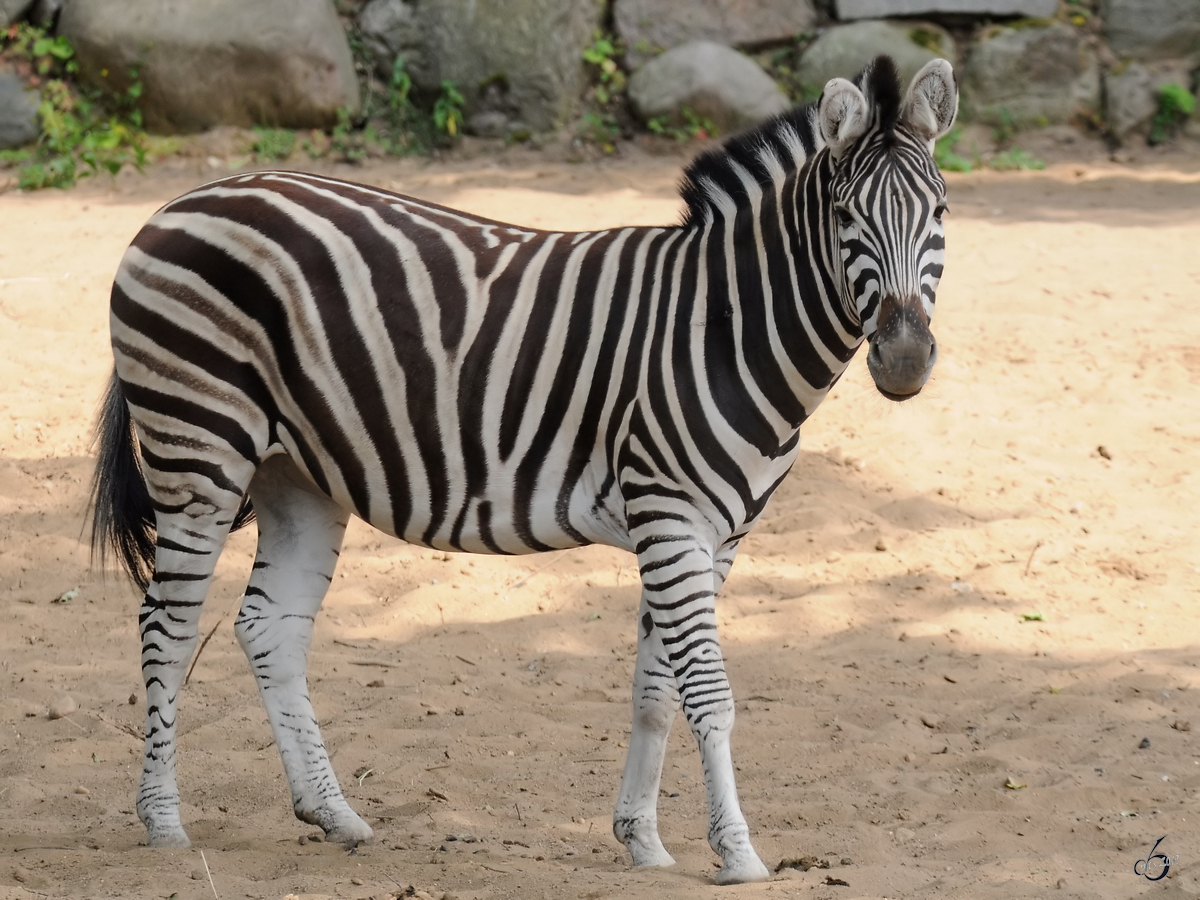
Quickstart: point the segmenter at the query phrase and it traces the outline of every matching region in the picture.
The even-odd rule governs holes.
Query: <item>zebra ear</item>
[[[866,132],[869,122],[867,102],[859,89],[851,82],[842,78],[834,78],[827,83],[818,104],[817,114],[820,131],[834,159],[839,159],[848,147]]]
[[[936,140],[950,130],[956,117],[958,106],[958,91],[955,76],[950,64],[945,59],[934,59],[927,63],[914,77],[903,107],[902,120],[912,131],[929,142],[931,147]]]

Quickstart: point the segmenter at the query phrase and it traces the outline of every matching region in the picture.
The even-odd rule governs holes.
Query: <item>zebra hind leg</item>
[[[136,804],[139,817],[147,828],[149,844],[154,847],[188,847],[190,842],[182,825],[175,763],[179,698],[188,664],[195,652],[201,608],[210,587],[215,566],[241,502],[241,494],[231,478],[226,490],[217,490],[205,476],[173,471],[155,472],[149,457],[146,463],[147,486],[156,506],[156,542],[154,568],[138,617],[142,645],[141,662],[147,702],[143,769]],[[249,467],[243,474],[249,482]]]
[[[322,827],[329,841],[352,845],[373,839],[372,829],[348,806],[333,771],[309,697],[306,673],[315,617],[331,582],[348,519],[348,513],[314,487],[288,458],[276,455],[262,464],[250,485],[250,495],[257,514],[259,537],[256,561],[234,629],[252,667],[291,790],[295,815],[301,820]]]

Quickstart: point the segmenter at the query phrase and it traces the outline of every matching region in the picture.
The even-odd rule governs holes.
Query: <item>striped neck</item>
[[[687,169],[681,191],[687,206],[683,226],[701,246],[701,264],[706,279],[708,351],[735,376],[752,378],[778,419],[770,425],[777,438],[795,430],[814,410],[843,372],[862,339],[861,327],[842,280],[830,193],[834,167],[813,122],[811,107],[801,107],[702,155]],[[728,360],[721,358],[719,334],[729,342]]]

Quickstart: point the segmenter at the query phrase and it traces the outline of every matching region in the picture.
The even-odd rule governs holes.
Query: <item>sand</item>
[[[1132,164],[1058,162],[1042,173],[951,175],[947,268],[934,325],[942,356],[924,394],[898,407],[876,394],[860,357],[804,431],[801,458],[745,545],[717,609],[739,709],[733,742],[743,808],[766,863],[811,855],[832,868],[785,869],[767,884],[715,889],[696,745],[680,720],[671,737],[660,806],[662,836],[679,863],[669,870],[634,870],[609,830],[627,740],[638,590],[632,556],[600,547],[515,559],[446,554],[410,547],[355,522],[319,623],[310,665],[314,702],[349,802],[376,828],[377,842],[356,851],[303,839],[315,830],[293,819],[281,767],[231,620],[251,563],[253,528],[231,539],[201,623],[208,641],[182,697],[179,775],[192,850],[150,851],[132,805],[140,770],[142,714],[135,595],[114,572],[91,571],[81,541],[92,415],[112,362],[107,341],[107,287],[126,243],[158,205],[214,173],[196,162],[64,191],[0,198],[0,897],[377,898],[422,891],[435,898],[778,897],[1193,897],[1200,893],[1200,543],[1197,539],[1200,433],[1200,166],[1195,157],[1152,158]],[[677,155],[573,166],[526,156],[496,168],[485,160],[377,165],[345,174],[524,225],[581,229],[674,220]],[[1162,836],[1159,852],[1177,858],[1157,885],[1133,872]]]

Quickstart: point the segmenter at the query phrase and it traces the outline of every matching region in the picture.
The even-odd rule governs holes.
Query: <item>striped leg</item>
[[[734,548],[724,549],[716,557],[694,537],[653,535],[638,544],[646,607],[678,687],[682,707],[701,752],[709,811],[709,844],[724,862],[715,880],[719,883],[737,883],[767,879],[769,873],[750,844],[748,828],[738,802],[729,739],[734,719],[734,703],[717,637],[715,610],[715,591],[728,572]]]
[[[217,491],[202,476],[175,472],[157,473],[147,464],[147,483],[157,508],[157,542],[154,573],[144,598],[139,617],[142,652],[141,660],[147,700],[143,770],[137,797],[137,813],[147,828],[151,847],[188,847],[190,842],[181,824],[175,762],[179,694],[197,643],[198,623],[211,578],[242,496],[230,482],[231,491]],[[249,480],[248,465],[244,477]]]
[[[300,820],[320,826],[332,842],[355,844],[373,839],[372,829],[350,808],[340,789],[323,742],[309,696],[306,673],[315,617],[331,582],[349,515],[315,488],[286,457],[275,456],[261,466],[249,487],[259,526],[258,555],[234,629],[254,671],[292,793],[294,812]]]
[[[633,685],[633,715],[629,750],[614,818],[614,833],[630,851],[635,866],[669,866],[675,862],[662,843],[657,830],[657,801],[668,736],[679,705],[679,695],[673,673],[644,592],[638,614],[638,646]],[[736,555],[738,543],[721,548],[714,563],[714,593],[719,594]]]
[[[676,862],[662,844],[657,828],[657,800],[668,736],[679,705],[679,695],[672,670],[648,604],[647,593],[643,590],[639,613],[638,644],[633,683],[633,713],[630,744],[613,821],[614,835],[627,847],[636,866],[669,866]]]

